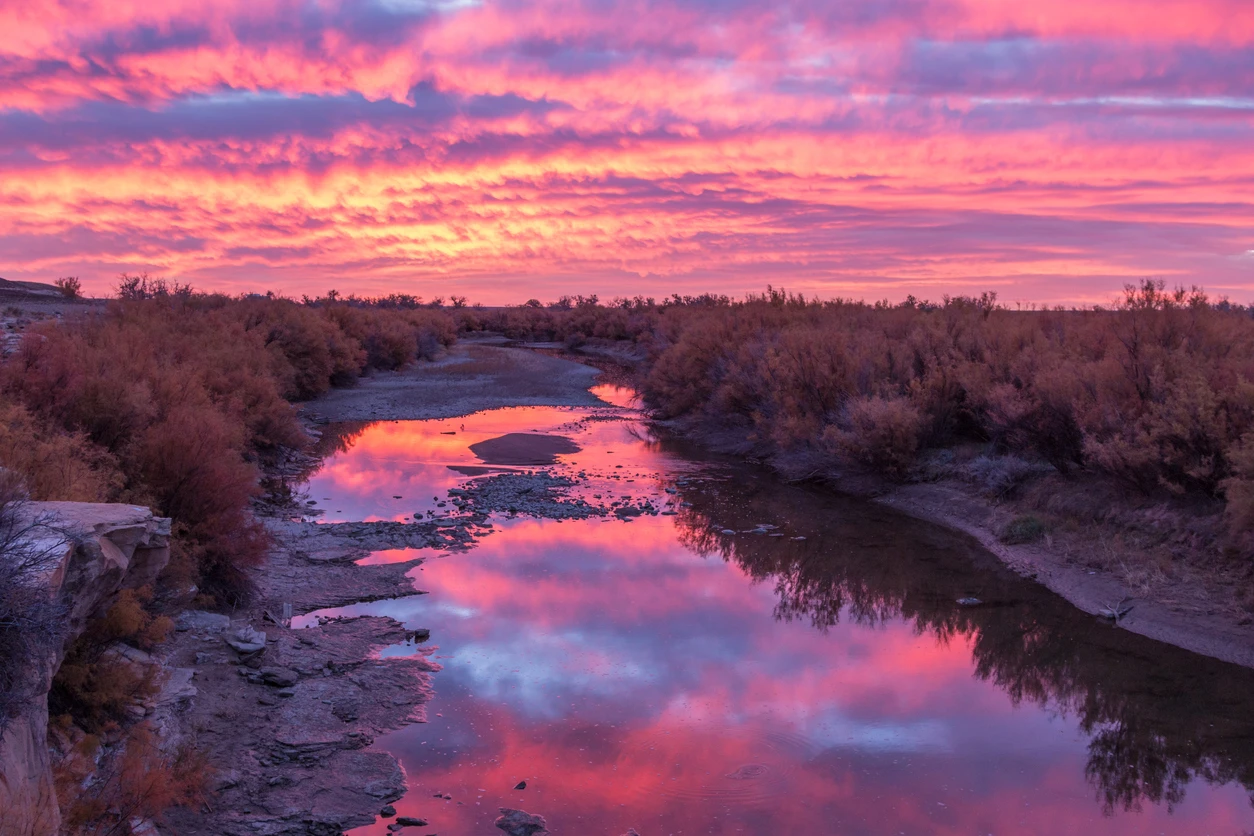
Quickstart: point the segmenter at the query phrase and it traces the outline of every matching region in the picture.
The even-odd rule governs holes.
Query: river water
[[[334,428],[325,439],[332,450],[306,488],[327,521],[401,519],[455,510],[441,501],[484,466],[469,445],[510,433],[562,434],[580,446],[551,469],[587,479],[576,492],[592,500],[647,499],[665,514],[558,521],[496,515],[493,532],[467,553],[375,552],[370,562],[430,557],[413,575],[422,595],[310,614],[382,614],[430,631],[438,663],[428,721],[381,737],[374,746],[395,753],[408,773],[409,791],[395,808],[431,824],[405,833],[490,836],[500,806],[543,815],[557,836],[704,834],[1226,834],[1254,833],[1254,673],[1161,645],[1100,622],[1010,571],[962,537],[875,506],[781,484],[765,472],[704,457],[653,437],[629,407],[629,393],[604,386],[597,393],[624,409],[517,408],[442,421],[390,422]],[[385,820],[354,833],[386,834]]]

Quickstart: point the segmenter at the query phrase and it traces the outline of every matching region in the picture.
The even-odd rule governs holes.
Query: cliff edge
[[[49,600],[58,603],[63,614],[62,630],[41,657],[24,660],[34,698],[0,736],[0,836],[55,836],[60,828],[60,815],[53,785],[47,737],[48,710],[46,697],[68,646],[81,634],[90,618],[106,610],[121,590],[151,584],[169,561],[170,519],[156,517],[149,508],[133,505],[62,502],[30,502],[22,507],[28,546],[49,554],[44,575]],[[13,554],[0,553],[0,561],[15,559]]]

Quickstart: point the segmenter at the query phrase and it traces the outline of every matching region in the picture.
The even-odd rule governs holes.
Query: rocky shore
[[[165,666],[190,671],[196,694],[183,702],[178,731],[209,759],[212,799],[201,808],[172,810],[166,830],[185,836],[279,836],[284,833],[328,836],[387,817],[405,790],[404,774],[392,755],[367,749],[378,735],[424,719],[438,665],[428,657],[438,648],[438,626],[413,632],[388,617],[321,618],[315,626],[293,630],[287,618],[329,608],[421,593],[410,578],[423,559],[372,565],[357,562],[374,551],[404,549],[454,552],[467,550],[495,531],[488,517],[494,513],[563,519],[657,510],[589,501],[569,494],[577,481],[548,471],[495,469],[449,492],[450,514],[402,521],[319,523],[305,518],[297,506],[268,506],[266,524],[277,544],[254,578],[257,591],[252,603],[235,613],[186,612],[173,639],[162,649]],[[432,387],[445,393],[474,389],[483,376],[481,355],[465,351],[444,365],[373,380],[309,406],[310,420],[386,413],[388,417],[424,417],[432,410],[447,415],[448,402],[426,400]],[[542,364],[540,372],[562,383],[544,397],[567,405],[600,404],[586,391],[597,372],[576,364],[515,350],[494,348],[511,363]],[[396,819],[388,829],[423,833],[421,819]],[[512,820],[510,833],[543,834],[522,819]],[[379,655],[384,647],[405,645],[404,654]],[[483,408],[479,401],[467,401],[466,410]]]

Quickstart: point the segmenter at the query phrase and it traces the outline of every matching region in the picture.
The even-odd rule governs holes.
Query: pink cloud
[[[890,297],[995,289],[1008,299],[1099,301],[1128,280],[1154,274],[1249,299],[1254,285],[1249,172],[1254,170],[1254,17],[1246,4],[1221,0],[1168,5],[1147,16],[1139,3],[1059,2],[1046,9],[998,0],[867,2],[840,5],[684,2],[436,5],[229,3],[1,5],[0,20],[0,269],[6,277],[43,279],[78,272],[92,292],[104,292],[120,269],[145,269],[224,289],[428,291],[445,286],[492,303],[570,291],[663,294],[676,286],[737,292],[775,283],[811,293]]]

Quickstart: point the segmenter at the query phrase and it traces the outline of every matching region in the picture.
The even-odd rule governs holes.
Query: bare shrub
[[[993,498],[1001,498],[1011,495],[1024,482],[1037,472],[1038,468],[1023,459],[1011,455],[997,456],[982,455],[974,459],[966,465],[966,473],[982,493]]]
[[[235,318],[242,323],[246,332],[260,334],[265,348],[274,358],[275,370],[282,381],[282,393],[290,399],[303,400],[313,398],[325,392],[333,385],[345,385],[354,381],[366,365],[366,355],[357,340],[345,333],[317,309],[282,299],[248,298],[223,309],[221,316]]]
[[[135,702],[148,696],[155,690],[154,667],[128,663],[108,655],[117,643],[121,643],[147,651],[164,642],[175,626],[169,617],[153,614],[148,608],[153,599],[152,589],[146,588],[141,590],[123,590],[104,615],[90,621],[83,633],[70,646],[52,684],[49,700],[51,714],[67,714],[81,727],[94,734],[126,722],[129,710]]]
[[[918,452],[923,419],[918,409],[906,398],[863,397],[852,400],[846,407],[839,424],[826,428],[821,439],[830,450],[860,462],[886,475],[898,477],[904,474],[914,462]]]
[[[181,284],[164,279],[151,277],[145,272],[133,275],[124,272],[118,277],[117,296],[121,299],[134,301],[175,296],[188,299],[192,294],[193,290],[190,284]]]
[[[443,346],[439,337],[435,332],[427,329],[420,329],[418,333],[416,359],[431,361],[437,358]]]
[[[1222,486],[1226,498],[1225,515],[1229,547],[1243,554],[1254,554],[1254,434],[1247,434],[1230,452],[1231,475],[1224,482]]]
[[[45,421],[38,421],[20,404],[0,402],[0,466],[19,474],[32,499],[41,500],[102,501],[114,494],[122,483],[116,459],[81,433],[68,432]]]

